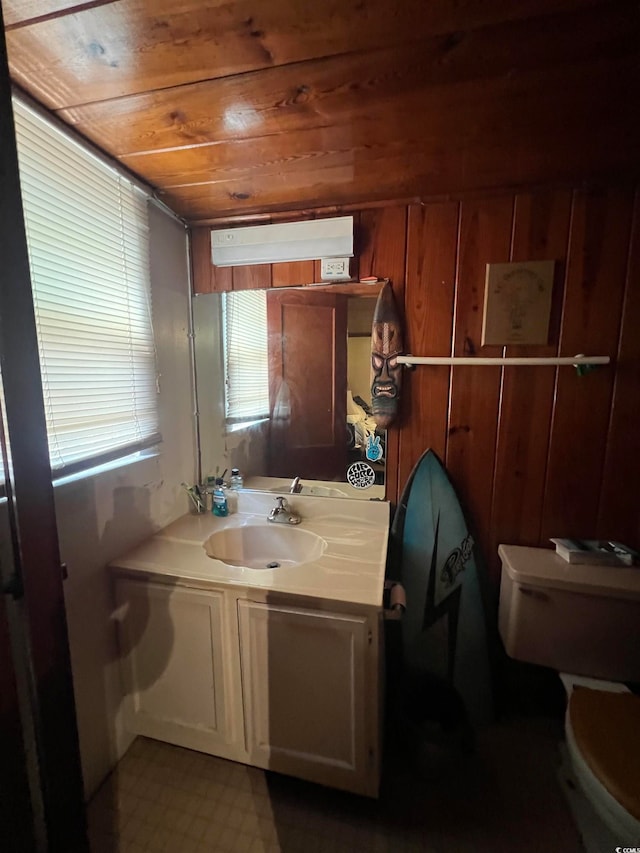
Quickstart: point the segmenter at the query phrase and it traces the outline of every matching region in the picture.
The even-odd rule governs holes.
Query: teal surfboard
[[[402,622],[403,669],[414,683],[423,676],[424,683],[432,683],[434,678],[452,686],[464,704],[469,719],[474,726],[489,722],[493,715],[492,686],[485,616],[474,543],[455,492],[444,468],[434,451],[428,450],[421,457],[409,478],[395,516],[392,531],[394,573],[406,590],[407,606]]]

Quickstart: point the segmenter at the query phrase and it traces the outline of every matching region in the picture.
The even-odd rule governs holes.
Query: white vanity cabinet
[[[127,726],[131,732],[365,795],[377,796],[379,781],[380,680],[380,615],[375,609],[232,588],[197,588],[119,576],[115,581],[121,622],[119,628]]]
[[[126,723],[130,731],[222,757],[369,796],[377,796],[379,786],[382,673],[382,604],[390,505],[380,501],[355,501],[340,497],[288,496],[292,511],[302,517],[300,526],[275,528],[267,521],[274,504],[274,493],[243,491],[238,494],[238,511],[223,519],[208,514],[184,515],[110,564],[116,584]],[[245,564],[245,551],[215,557],[212,540],[227,531],[224,541],[263,553],[259,568]]]
[[[164,584],[119,578],[116,583],[116,594],[120,612],[119,639],[127,727],[131,732],[234,759],[243,732],[234,719],[232,703],[237,677],[232,662],[226,659],[234,638],[230,635],[224,591],[190,589]]]
[[[379,696],[378,626],[375,617],[292,606],[241,600],[238,607],[243,706],[249,763],[331,786],[376,796],[379,776],[378,721]]]

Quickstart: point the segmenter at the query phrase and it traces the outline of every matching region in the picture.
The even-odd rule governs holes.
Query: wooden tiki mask
[[[387,428],[396,418],[401,385],[401,366],[397,362],[397,356],[401,354],[403,349],[401,324],[394,300],[391,284],[387,282],[382,288],[377,301],[372,324],[371,357],[371,379],[372,415],[379,428]]]

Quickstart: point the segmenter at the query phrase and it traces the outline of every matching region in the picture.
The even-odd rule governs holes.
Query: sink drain
[[[272,569],[280,567],[280,563],[276,561],[273,561],[266,564],[266,568],[268,569]]]

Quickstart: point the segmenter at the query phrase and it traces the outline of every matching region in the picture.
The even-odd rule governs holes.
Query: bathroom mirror
[[[321,496],[346,496],[364,499],[384,497],[386,434],[377,430],[367,411],[370,401],[370,335],[377,290],[372,289],[372,295],[349,295],[348,286],[283,287],[265,291],[235,291],[224,294],[201,294],[193,297],[197,404],[202,476],[237,467],[245,474],[245,488],[287,491],[294,477],[301,477],[303,493]],[[368,476],[359,482],[366,488],[353,487],[347,480],[347,469],[357,462],[368,465]]]

